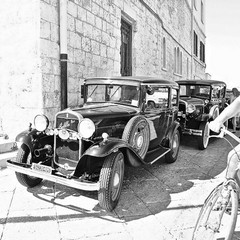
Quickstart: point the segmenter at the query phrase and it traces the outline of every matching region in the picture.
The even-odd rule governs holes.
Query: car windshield
[[[205,98],[210,98],[210,86],[202,85],[180,85],[180,96],[196,97]]]
[[[93,85],[87,85],[87,89],[86,93],[87,93],[86,99],[86,103],[95,103],[112,102],[117,103],[134,106],[138,107],[139,103],[139,96],[140,90],[139,92],[139,87],[135,86],[125,85],[121,85],[105,84],[107,85],[99,84],[95,84]]]

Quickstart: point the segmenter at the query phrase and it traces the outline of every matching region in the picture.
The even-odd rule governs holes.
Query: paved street
[[[5,168],[0,171],[0,240],[7,240],[38,240],[42,239],[61,240],[91,239],[98,240],[115,240],[167,239],[186,240],[190,239],[197,216],[201,206],[212,188],[222,181],[226,164],[226,157],[230,147],[228,143],[222,139],[211,139],[208,149],[203,151],[198,150],[195,140],[191,137],[184,137],[182,142],[178,160],[172,164],[165,164],[163,159],[153,165],[139,168],[126,168],[124,185],[120,201],[116,209],[111,213],[104,212],[98,205],[97,194],[70,189],[57,185],[55,195],[54,195],[52,183],[45,181],[39,186],[31,189],[26,189],[18,183],[13,172]],[[240,222],[237,222],[236,239],[240,239]]]

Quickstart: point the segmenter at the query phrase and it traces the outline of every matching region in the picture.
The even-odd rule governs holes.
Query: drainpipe
[[[61,77],[60,82],[61,104],[61,110],[67,108],[67,95],[68,91],[67,87],[67,62],[68,58],[67,49],[67,0],[60,0],[60,59]]]
[[[194,19],[194,0],[192,0],[191,3],[191,79],[193,79],[193,60],[194,62],[193,55],[193,49],[194,45],[193,40],[193,35],[194,29],[193,31]]]

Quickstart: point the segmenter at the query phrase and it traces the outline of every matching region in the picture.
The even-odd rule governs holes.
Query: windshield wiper
[[[98,84],[93,90],[89,97],[91,97],[95,91],[98,87]]]
[[[119,89],[121,86],[119,86],[110,97],[110,100],[112,98]]]

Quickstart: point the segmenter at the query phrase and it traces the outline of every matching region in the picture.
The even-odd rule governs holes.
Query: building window
[[[165,70],[166,68],[167,63],[166,58],[166,40],[164,36],[162,43],[162,53],[163,65],[162,65]]]
[[[194,3],[194,7],[197,11],[197,0],[193,0]]]
[[[131,76],[132,74],[132,25],[130,24],[126,21],[122,19],[121,22],[121,48],[120,52],[121,56],[121,75],[124,76]]]
[[[195,31],[194,32],[194,36],[193,40],[194,50],[193,48],[194,51],[193,52],[195,56],[198,56],[198,37]]]
[[[200,41],[200,60],[205,63],[205,47],[204,43]]]
[[[189,58],[187,58],[187,62],[186,69],[187,67],[186,71],[187,75],[187,79],[189,79]]]
[[[203,24],[204,22],[204,5],[202,1],[201,2],[201,20]]]
[[[175,48],[174,49],[174,73],[177,74],[182,75],[182,53],[179,48],[179,47]]]

